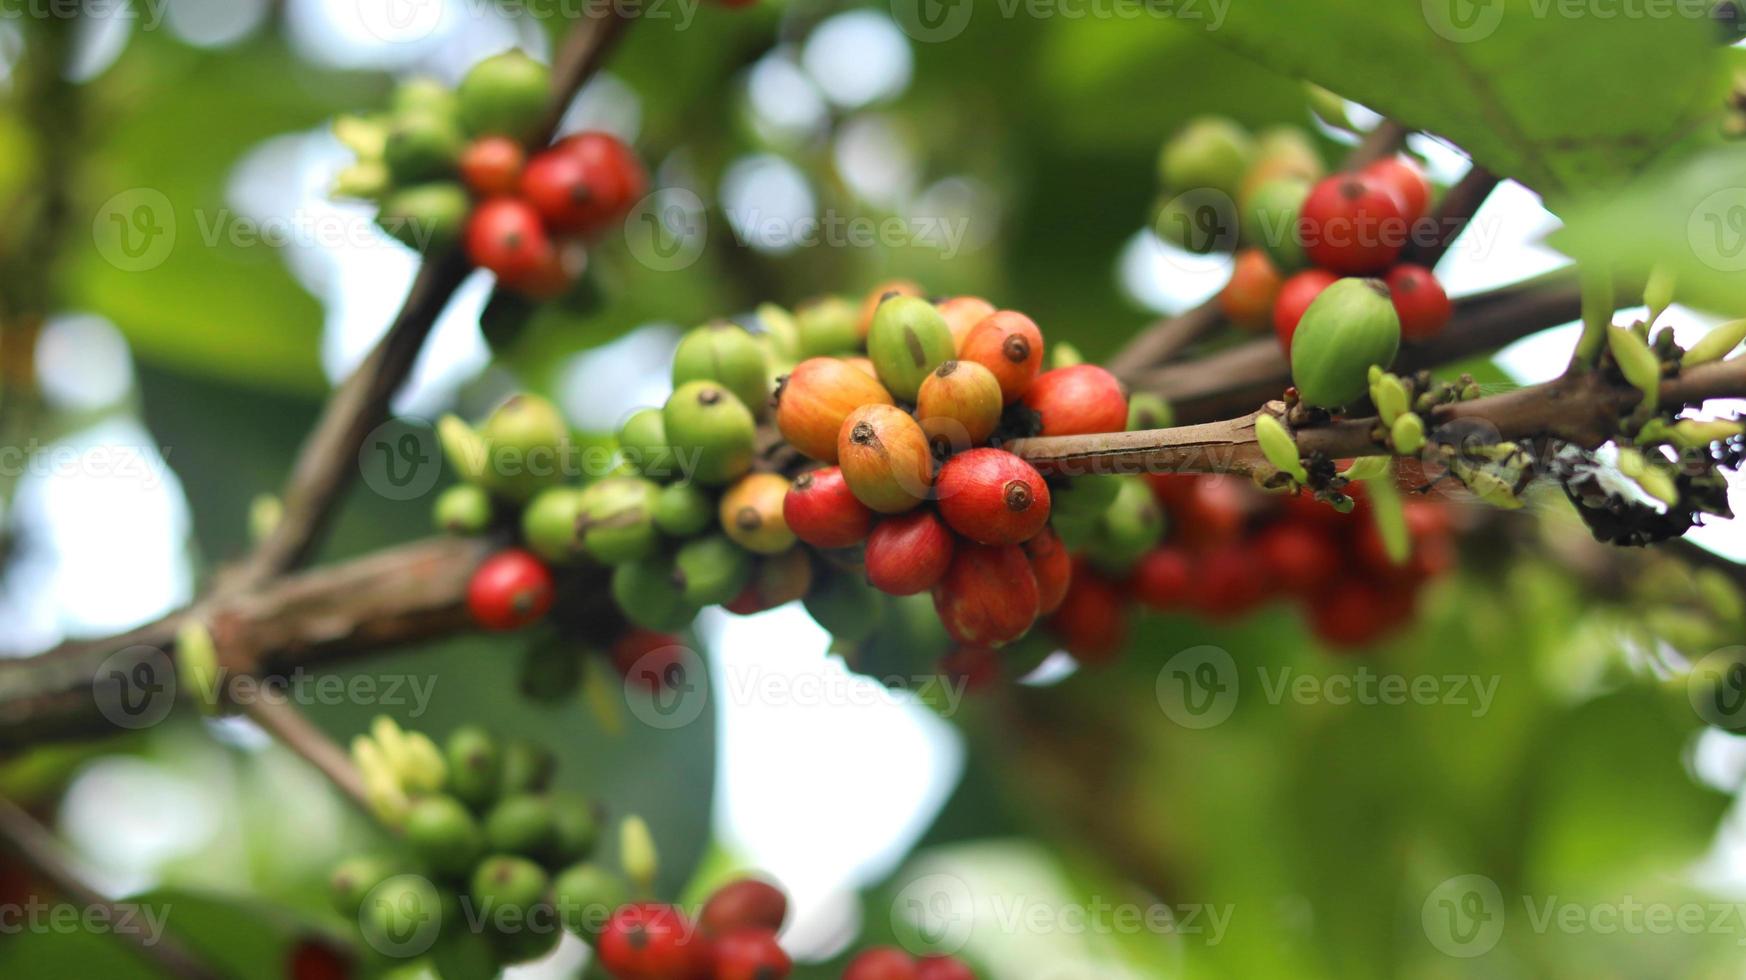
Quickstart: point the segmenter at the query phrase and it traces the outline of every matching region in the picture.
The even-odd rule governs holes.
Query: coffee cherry
[[[488,630],[505,631],[519,629],[539,620],[548,612],[553,600],[553,584],[550,572],[532,553],[518,549],[509,549],[487,558],[474,573],[469,583],[467,601],[470,614],[479,626]]]
[[[1429,213],[1432,188],[1422,169],[1409,157],[1395,155],[1372,163],[1361,171],[1362,175],[1376,181],[1392,191],[1401,202],[1404,216],[1408,222],[1415,222]]]
[[[572,487],[547,488],[532,499],[522,513],[521,528],[523,542],[542,560],[555,564],[568,564],[581,558],[584,553],[578,527],[586,497],[585,492]]]
[[[483,198],[515,195],[519,185],[525,160],[525,153],[520,143],[504,136],[488,136],[473,141],[464,150],[459,161],[459,169],[463,181],[472,192]]]
[[[941,515],[954,530],[977,543],[998,545],[1017,544],[1030,539],[1047,524],[1050,510],[1050,491],[1037,470],[1019,457],[1000,449],[984,448],[961,453],[944,463],[936,483]]]
[[[893,947],[876,947],[860,953],[845,969],[841,980],[917,980],[916,963],[913,957],[903,950]]]
[[[807,302],[796,308],[795,313],[799,353],[802,358],[835,356],[855,351],[860,345],[862,337],[857,328],[858,312],[854,304],[838,296],[826,296]]]
[[[410,848],[434,870],[441,874],[453,877],[464,875],[485,851],[485,839],[481,829],[461,801],[451,796],[440,794],[418,798],[413,802],[402,825],[402,832]]]
[[[504,797],[487,813],[483,825],[485,842],[493,852],[509,854],[539,855],[552,841],[555,829],[551,804],[544,796],[529,794],[517,794]]]
[[[1045,527],[1023,545],[1039,590],[1039,615],[1049,615],[1059,608],[1071,583],[1073,572],[1073,561],[1066,546],[1052,528]]]
[[[964,963],[951,956],[936,955],[922,957],[916,964],[915,980],[976,980],[975,973]]]
[[[765,555],[777,554],[793,547],[797,536],[787,525],[784,515],[785,500],[791,484],[783,475],[769,473],[755,473],[745,477],[731,487],[722,497],[719,508],[720,525],[732,541],[748,551]]]
[[[676,581],[676,571],[670,561],[657,556],[627,563],[615,568],[611,580],[611,593],[620,610],[631,622],[651,630],[670,631],[682,629],[691,623],[699,608],[686,600]]]
[[[1118,495],[1103,514],[1095,533],[1085,547],[1100,567],[1117,572],[1126,570],[1158,544],[1166,529],[1164,514],[1145,481],[1136,476],[1121,476]]]
[[[355,966],[352,958],[325,942],[313,939],[304,939],[297,942],[288,955],[286,977],[290,980],[351,980]]]
[[[1116,475],[1088,474],[1073,478],[1051,489],[1051,517],[1056,530],[1071,542],[1095,531],[1101,522],[1104,514],[1121,492],[1122,478]]]
[[[543,792],[548,786],[555,770],[555,759],[551,751],[542,744],[523,738],[513,738],[505,741],[501,748],[498,789],[501,796]]]
[[[421,253],[426,253],[459,240],[468,226],[471,203],[459,186],[446,180],[409,186],[395,191],[384,199],[376,222],[398,241]]]
[[[1253,141],[1242,127],[1230,119],[1218,116],[1202,116],[1191,120],[1163,147],[1159,162],[1159,176],[1165,187],[1178,193],[1207,188],[1215,189],[1234,196],[1254,151]]]
[[[801,540],[814,547],[826,549],[849,548],[866,540],[873,519],[871,511],[856,498],[843,477],[840,468],[831,466],[801,474],[786,494],[783,505],[784,520],[792,532]]]
[[[433,507],[433,519],[437,527],[447,533],[458,535],[471,535],[481,533],[488,527],[492,517],[492,505],[489,495],[481,488],[468,484],[459,484],[445,490],[437,499]]]
[[[601,963],[612,976],[626,980],[687,980],[707,973],[706,949],[692,935],[691,926],[682,912],[671,906],[653,903],[621,905],[608,921],[601,933],[597,948]]]
[[[1161,611],[1180,609],[1187,603],[1195,574],[1194,564],[1184,549],[1173,547],[1164,547],[1149,551],[1136,565],[1132,572],[1131,589],[1136,598],[1150,609]]]
[[[880,625],[885,607],[878,593],[867,583],[858,577],[846,574],[828,574],[818,580],[804,600],[804,607],[813,620],[841,643],[857,643],[869,637]]]
[[[1245,544],[1233,543],[1218,548],[1202,556],[1196,567],[1196,575],[1190,586],[1189,606],[1210,619],[1222,621],[1234,620],[1254,610],[1266,600],[1268,592],[1268,573],[1254,553]]]
[[[1332,583],[1305,606],[1311,631],[1321,642],[1337,648],[1352,649],[1370,646],[1379,640],[1392,626],[1388,598],[1381,587],[1359,578],[1348,578]]]
[[[1289,277],[1282,285],[1273,312],[1273,326],[1282,351],[1289,355],[1293,338],[1304,313],[1320,294],[1340,278],[1333,273],[1320,269],[1308,269]]]
[[[555,248],[537,212],[526,202],[516,198],[496,198],[478,204],[468,220],[465,235],[465,245],[468,256],[474,265],[487,269],[506,281],[529,277],[541,272],[551,261]]]
[[[566,929],[591,943],[603,931],[613,912],[629,901],[629,889],[622,877],[595,864],[579,863],[563,870],[553,880],[554,905]]]
[[[568,426],[558,408],[548,399],[528,393],[519,393],[508,398],[497,407],[480,427],[479,432],[486,454],[484,478],[492,490],[501,496],[518,501],[526,501],[543,489],[561,482],[570,444]]]
[[[1269,324],[1283,281],[1267,254],[1260,249],[1250,248],[1237,254],[1231,279],[1217,297],[1220,310],[1235,324],[1246,329],[1263,329]]]
[[[940,301],[935,306],[945,319],[953,337],[955,351],[961,351],[963,342],[971,330],[982,321],[996,312],[996,308],[986,300],[973,296],[955,296]]]
[[[744,929],[718,937],[713,944],[714,980],[784,980],[792,971],[792,961],[779,945],[775,931],[768,929]]]
[[[381,882],[369,895],[359,912],[360,923],[366,936],[411,937],[442,919],[444,913],[442,896],[432,882],[416,874],[404,873],[394,875]]]
[[[539,263],[530,271],[499,276],[498,285],[503,289],[530,300],[548,300],[555,299],[568,293],[586,268],[587,254],[582,244],[572,239],[553,239],[552,248],[543,254]]]
[[[877,381],[878,376],[877,371],[870,358],[863,356],[844,356],[839,359]]]
[[[895,398],[907,403],[914,403],[924,379],[937,367],[954,356],[955,342],[945,319],[931,303],[919,297],[895,296],[886,299],[877,308],[868,338],[868,353],[880,380]]]
[[[878,284],[864,296],[857,315],[857,328],[858,346],[868,340],[877,309],[889,295],[920,297],[925,294],[919,285],[909,280],[897,279]]]
[[[603,564],[616,565],[649,557],[660,546],[652,515],[660,488],[651,481],[633,477],[609,477],[590,485],[580,492],[578,510],[571,524],[583,550]]]
[[[510,910],[522,913],[537,906],[544,898],[549,881],[547,874],[536,863],[523,857],[507,855],[497,855],[487,858],[479,864],[471,879],[469,893],[483,915],[508,920]]]
[[[550,70],[520,50],[513,49],[479,61],[466,73],[457,89],[460,119],[469,133],[475,136],[502,135],[524,144],[536,136],[543,120],[550,89]]]
[[[1120,382],[1108,370],[1088,364],[1054,370],[1039,375],[1024,395],[1024,404],[1041,417],[1041,436],[1083,435],[1125,431],[1128,415],[1127,398]]]
[[[572,135],[536,155],[528,162],[520,183],[521,194],[553,230],[595,236],[624,217],[647,192],[647,176],[633,151],[617,138],[602,132],[585,132]]]
[[[1144,431],[1172,427],[1175,423],[1174,411],[1170,405],[1162,396],[1149,392],[1136,392],[1129,395],[1129,412],[1127,426],[1127,431]]]
[[[600,822],[595,805],[589,800],[570,794],[554,794],[549,801],[553,831],[551,841],[543,856],[552,864],[561,864],[586,858],[593,851],[598,839]]]
[[[1310,596],[1320,589],[1339,572],[1340,550],[1326,533],[1316,526],[1285,519],[1272,525],[1255,536],[1252,546],[1274,583],[1285,592],[1299,596]]]
[[[1291,345],[1292,380],[1302,400],[1309,405],[1330,409],[1353,403],[1366,396],[1370,366],[1390,367],[1398,351],[1402,324],[1393,306],[1387,286],[1378,280],[1345,279],[1326,288],[1305,313]]]
[[[917,594],[933,588],[942,578],[950,564],[954,550],[954,537],[931,511],[918,509],[905,514],[887,518],[874,527],[867,541],[865,564],[868,582],[881,591],[896,596]]]
[[[730,391],[757,417],[766,409],[770,391],[768,359],[762,346],[742,327],[730,321],[719,320],[689,331],[682,339],[675,352],[672,373],[675,388],[695,379],[718,382]]]
[[[330,897],[335,910],[342,918],[353,919],[358,916],[365,900],[376,887],[397,872],[396,865],[387,859],[375,856],[357,856],[346,859],[334,868],[328,879]]]
[[[1433,338],[1440,334],[1453,316],[1453,306],[1447,294],[1432,272],[1423,266],[1404,264],[1391,268],[1386,278],[1392,302],[1400,320],[1402,338],[1409,340],[1420,341]]]
[[[1318,180],[1325,175],[1326,169],[1317,147],[1305,131],[1295,126],[1281,126],[1269,127],[1256,135],[1252,166],[1244,176],[1239,192],[1239,201],[1264,184],[1285,177],[1297,178],[1308,182]]]
[[[1059,608],[1050,620],[1050,627],[1067,651],[1083,664],[1098,665],[1110,663],[1125,645],[1128,632],[1128,609],[1125,595],[1122,589],[1089,567],[1082,565],[1075,569],[1070,586]]]
[[[983,647],[997,647],[1021,638],[1036,620],[1041,601],[1038,586],[1026,555],[1018,546],[959,545],[946,574],[933,591],[935,607],[948,633],[961,644]]]
[[[474,726],[465,726],[452,732],[445,744],[445,757],[449,772],[448,791],[476,810],[481,809],[496,799],[501,769],[501,752],[498,743],[484,730]]]
[[[720,936],[743,930],[765,930],[773,932],[780,930],[787,916],[788,897],[773,884],[754,878],[741,878],[720,886],[708,899],[699,914],[699,925],[707,933]]]
[[[397,114],[389,126],[383,148],[383,158],[394,186],[407,187],[429,181],[452,179],[465,146],[464,136],[453,120],[442,113],[430,111],[411,111]]]
[[[667,688],[677,690],[685,683],[687,670],[691,667],[684,639],[671,634],[633,628],[627,630],[614,641],[608,652],[614,667],[628,684],[639,686],[653,694]]]
[[[999,382],[1004,404],[1012,404],[1023,396],[1041,369],[1044,352],[1043,336],[1035,323],[1024,314],[1011,311],[999,311],[983,319],[964,338],[959,348],[958,360],[978,363],[990,370]]]
[[[800,363],[778,387],[776,409],[777,426],[785,440],[806,456],[832,465],[838,462],[838,437],[848,416],[863,405],[893,405],[892,396],[875,378],[840,360],[826,357],[815,357]]]
[[[723,385],[712,381],[690,381],[676,389],[663,408],[663,420],[667,438],[680,468],[689,471],[691,480],[704,485],[722,485],[730,482],[747,472],[751,467],[756,445],[756,422],[750,410]]]
[[[1345,275],[1365,275],[1380,272],[1392,265],[1406,244],[1410,227],[1403,204],[1390,188],[1369,176],[1344,174],[1326,178],[1312,189],[1302,208],[1298,232],[1308,257],[1318,266]]]
[[[744,591],[724,608],[738,615],[750,615],[802,599],[811,588],[813,579],[812,562],[807,550],[795,548],[776,556],[767,557],[758,563],[751,582]]]
[[[1241,218],[1246,239],[1257,245],[1280,271],[1302,268],[1306,261],[1303,243],[1300,237],[1302,207],[1312,188],[1310,181],[1299,177],[1286,176],[1261,183],[1245,199]]]
[[[664,487],[655,499],[652,516],[656,528],[666,535],[676,538],[688,538],[700,533],[712,524],[715,518],[716,506],[710,496],[690,482],[679,482]]]
[[[660,408],[643,408],[630,415],[620,427],[617,436],[620,453],[625,464],[641,474],[656,480],[671,479],[677,475],[674,457],[666,437],[663,413]]]
[[[947,360],[923,380],[917,399],[916,415],[931,445],[943,452],[960,451],[986,442],[998,425],[1003,407],[1003,396],[997,379],[985,366],[973,361]]]
[[[682,595],[690,603],[699,607],[729,602],[742,591],[750,578],[753,562],[752,555],[723,535],[709,535],[686,542],[677,552],[674,561]]]
[[[845,419],[840,432],[837,455],[844,478],[857,499],[874,511],[887,514],[904,512],[920,504],[927,497],[933,478],[933,461],[926,437],[918,423],[908,414],[893,406],[876,404],[859,407]]]

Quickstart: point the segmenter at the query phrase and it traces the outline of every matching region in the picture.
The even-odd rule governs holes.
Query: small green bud
[[[1403,414],[1396,419],[1390,430],[1390,441],[1396,454],[1404,456],[1416,456],[1426,445],[1426,435],[1422,418],[1415,414]]]
[[[1398,419],[1409,411],[1412,399],[1409,389],[1397,376],[1378,370],[1370,385],[1371,398],[1378,410],[1378,414],[1385,425],[1392,426]]]
[[[346,114],[335,117],[331,129],[340,143],[352,151],[360,163],[379,163],[384,157],[387,142],[388,124],[385,118],[376,117],[368,118]]]
[[[1703,336],[1688,349],[1682,359],[1682,365],[1689,368],[1724,359],[1746,340],[1746,318],[1721,324]]]
[[[1255,427],[1257,440],[1263,453],[1271,464],[1281,472],[1287,474],[1300,483],[1307,483],[1309,478],[1307,472],[1303,466],[1300,453],[1294,439],[1277,417],[1264,413],[1255,418]]]
[[[652,835],[646,823],[640,816],[632,815],[624,818],[620,826],[620,858],[627,877],[643,892],[651,891],[659,869],[658,852]]]
[[[1373,479],[1391,472],[1393,467],[1393,458],[1388,456],[1367,456],[1355,459],[1343,474],[1350,480],[1356,481]]]
[[[1641,337],[1630,329],[1611,326],[1607,328],[1607,342],[1614,359],[1627,382],[1643,393],[1643,405],[1652,412],[1658,406],[1661,375],[1660,362]]]
[[[400,774],[402,785],[412,793],[432,793],[443,789],[448,780],[448,769],[443,753],[428,736],[421,732],[405,733],[403,744],[405,767]]]
[[[205,715],[217,714],[220,706],[220,672],[217,648],[209,629],[198,616],[187,616],[177,630],[175,665],[178,679],[182,690],[199,708]]]
[[[1651,270],[1644,292],[1644,300],[1649,312],[1649,322],[1655,321],[1673,303],[1676,285],[1676,275],[1666,263],[1657,263]]]

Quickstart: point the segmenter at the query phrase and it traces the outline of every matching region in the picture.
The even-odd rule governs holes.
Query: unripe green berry
[[[611,582],[611,592],[615,602],[628,619],[640,626],[660,632],[669,632],[683,628],[695,617],[699,607],[686,599],[677,582],[676,570],[670,560],[658,557],[622,564],[614,570]]]
[[[672,394],[663,409],[665,432],[679,468],[698,483],[711,486],[724,484],[742,475],[751,468],[756,444],[756,422],[751,411],[726,387],[715,381],[699,380],[685,383]]]
[[[677,477],[673,454],[667,443],[662,411],[658,408],[646,408],[633,413],[619,429],[618,441],[624,461],[637,472],[655,480],[669,480]]]
[[[846,354],[859,349],[861,341],[857,326],[858,310],[853,302],[838,296],[825,296],[798,307],[795,314],[799,335],[799,359]]]
[[[1367,395],[1370,366],[1389,367],[1399,350],[1401,324],[1385,284],[1377,280],[1348,278],[1337,281],[1322,292],[1306,310],[1293,337],[1291,348],[1292,377],[1301,399],[1309,405],[1331,409],[1353,403]]]
[[[1117,497],[1104,513],[1098,532],[1089,549],[1094,562],[1111,571],[1123,571],[1130,567],[1159,543],[1166,528],[1164,515],[1146,482],[1138,476],[1121,476]]]
[[[551,85],[549,69],[520,50],[510,50],[485,59],[474,65],[463,78],[457,92],[461,122],[470,136],[501,135],[526,143],[536,135],[544,118]]]
[[[546,854],[557,865],[584,859],[592,853],[598,840],[600,823],[596,808],[591,801],[571,794],[554,794],[550,800],[553,829],[552,839]]]
[[[384,199],[376,220],[379,225],[398,241],[419,252],[425,253],[458,240],[463,230],[472,205],[464,188],[452,181],[438,180],[406,187],[392,192]]]
[[[523,857],[506,855],[495,855],[487,858],[479,864],[472,877],[469,892],[482,915],[490,917],[505,909],[525,911],[536,906],[544,899],[549,882],[548,876],[537,864]]]
[[[944,362],[956,356],[955,343],[948,323],[932,303],[918,296],[890,296],[878,305],[868,336],[868,353],[879,379],[897,400],[913,403],[925,378]]]
[[[479,428],[487,453],[484,475],[490,489],[511,500],[526,501],[540,490],[561,482],[564,460],[569,448],[569,429],[561,414],[552,402],[537,395],[522,393],[511,397],[501,404]]]
[[[452,119],[432,112],[409,112],[395,116],[390,125],[384,148],[384,158],[395,186],[404,187],[452,177],[465,144],[465,138]]]
[[[616,565],[647,557],[655,552],[659,542],[653,521],[653,509],[660,487],[649,480],[632,477],[609,477],[584,488],[575,526],[585,552],[605,564]]]
[[[752,555],[720,534],[694,539],[680,548],[675,557],[674,563],[682,596],[691,604],[699,607],[724,603],[732,600],[743,590],[751,575],[753,560]]]
[[[451,877],[464,876],[484,852],[484,837],[479,826],[462,802],[453,796],[438,794],[414,800],[401,829],[409,845],[431,868],[440,874]]]
[[[1217,116],[1202,116],[1190,121],[1163,147],[1159,162],[1160,177],[1165,187],[1177,193],[1211,187],[1234,197],[1253,154],[1253,141],[1242,127],[1230,119]]]
[[[794,315],[787,310],[773,303],[763,303],[755,311],[763,332],[755,338],[763,343],[768,360],[778,360],[790,362],[790,366],[801,357],[799,328]]]
[[[566,928],[583,939],[592,942],[605,926],[613,911],[630,900],[628,885],[622,877],[598,865],[583,862],[562,870],[552,884],[555,906]]]
[[[769,364],[764,350],[753,336],[737,324],[723,319],[692,329],[682,339],[675,352],[671,378],[676,388],[692,381],[714,381],[724,386],[756,416],[764,414],[770,396]]]
[[[1245,201],[1242,216],[1243,230],[1246,240],[1264,250],[1277,269],[1286,272],[1303,267],[1307,262],[1298,232],[1298,226],[1301,209],[1311,190],[1311,182],[1295,177],[1283,177],[1268,181],[1257,188]]]
[[[364,900],[374,888],[399,870],[393,862],[378,856],[366,855],[348,858],[335,867],[329,878],[329,887],[334,909],[340,916],[349,919],[357,916]]]
[[[473,726],[456,729],[445,743],[445,754],[449,772],[448,790],[474,809],[482,809],[496,798],[501,768],[501,752],[497,742],[483,729]]]
[[[530,794],[517,794],[503,797],[487,814],[483,824],[484,840],[491,851],[527,855],[539,855],[554,839],[555,827],[551,803],[545,796]]]
[[[447,85],[436,79],[428,77],[414,77],[400,82],[394,89],[389,102],[390,113],[397,116],[412,113],[432,113],[452,119],[458,119],[458,102],[455,92]]]
[[[439,530],[455,535],[469,535],[481,533],[488,527],[492,516],[492,505],[489,495],[481,488],[468,484],[459,484],[445,490],[437,499],[433,507],[433,520]]]
[[[1174,413],[1171,407],[1163,397],[1149,392],[1135,392],[1129,394],[1129,408],[1128,431],[1143,431],[1172,427],[1174,423]]]
[[[549,784],[555,767],[555,759],[548,748],[530,740],[518,738],[504,742],[501,750],[499,776],[497,791],[499,798],[520,794],[543,792]]]
[[[577,561],[584,554],[578,528],[585,501],[585,491],[570,487],[553,487],[542,491],[531,500],[522,515],[522,537],[527,546],[544,560],[553,563],[567,563]]]
[[[1106,474],[1088,474],[1074,477],[1062,484],[1051,487],[1051,524],[1072,550],[1081,550],[1098,536],[1104,514],[1120,494],[1123,484],[1120,476]]]
[[[385,880],[369,894],[359,913],[360,925],[367,939],[386,940],[392,942],[409,942],[422,935],[436,936],[447,913],[443,896],[431,881],[416,874],[399,874]]]
[[[709,495],[692,483],[682,482],[665,486],[655,500],[652,516],[658,530],[671,537],[683,539],[699,534],[714,522],[716,507]]]

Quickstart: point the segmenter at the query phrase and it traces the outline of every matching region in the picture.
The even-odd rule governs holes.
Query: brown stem
[[[1369,132],[1351,152],[1341,166],[1345,171],[1358,171],[1371,164],[1395,155],[1404,147],[1406,138],[1412,130],[1391,119],[1384,119],[1379,125]]]
[[[1463,178],[1442,197],[1430,218],[1438,235],[1435,240],[1422,245],[1416,242],[1410,245],[1403,257],[1403,261],[1434,268],[1466,228],[1500,181],[1498,177],[1476,163]]]

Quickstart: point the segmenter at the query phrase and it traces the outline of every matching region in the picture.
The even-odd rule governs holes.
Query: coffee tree
[[[0,661],[0,965],[9,975],[494,977],[506,969],[639,980],[1237,975],[1721,975],[1743,939],[1727,804],[1739,772],[1746,594],[1728,542],[1746,391],[1746,158],[1734,4],[1134,6],[721,4],[357,5],[367,57],[312,3],[240,12],[77,3],[16,18],[5,73],[0,385],[9,660]],[[193,521],[194,585],[107,631],[70,613],[69,594],[145,595],[139,574],[68,576],[67,540],[131,568],[104,512],[141,485],[100,461],[117,422],[140,429]],[[797,706],[862,713],[871,699],[933,733],[932,752],[842,742],[822,764]],[[387,327],[327,385],[316,322],[339,344],[382,260],[413,270]],[[937,779],[909,827],[852,825],[900,790],[904,768]],[[793,729],[761,756],[715,764],[755,714]],[[735,766],[780,776],[781,797],[732,807]],[[803,832],[768,868],[753,841],[765,825]],[[101,367],[132,352],[139,371],[105,396]],[[886,855],[823,881],[817,868],[874,849]]]

